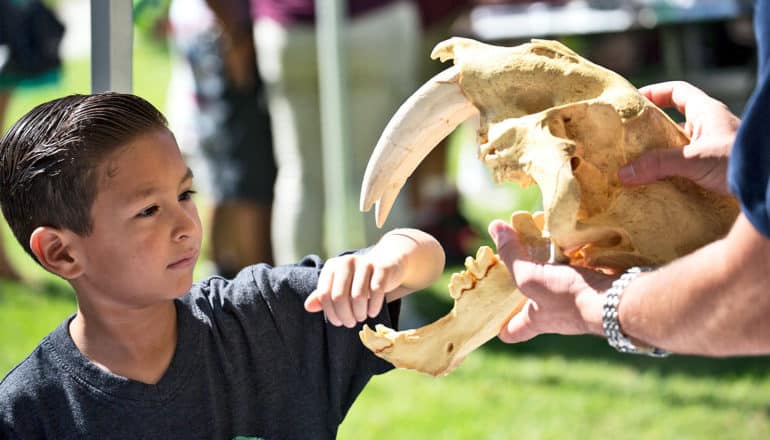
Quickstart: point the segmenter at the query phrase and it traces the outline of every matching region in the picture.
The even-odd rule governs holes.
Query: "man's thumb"
[[[498,253],[500,252],[502,248],[506,246],[510,240],[511,235],[512,231],[512,227],[508,224],[500,220],[493,220],[488,227],[488,231],[497,249]]]

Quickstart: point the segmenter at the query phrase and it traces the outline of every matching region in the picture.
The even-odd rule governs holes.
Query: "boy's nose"
[[[173,233],[173,238],[178,241],[183,240],[200,235],[200,221],[197,213],[197,209],[189,209],[179,208],[177,217],[175,229]]]

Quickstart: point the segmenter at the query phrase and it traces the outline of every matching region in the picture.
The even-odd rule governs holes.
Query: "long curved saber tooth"
[[[460,73],[456,67],[450,67],[433,77],[405,101],[390,120],[377,143],[367,166],[362,184],[360,203],[360,211],[369,211],[375,203],[376,223],[379,228],[383,225],[395,199],[406,180],[434,147],[460,124],[478,113],[477,109],[462,93],[458,84]]]

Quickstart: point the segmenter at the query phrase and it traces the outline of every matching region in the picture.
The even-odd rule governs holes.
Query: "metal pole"
[[[107,91],[114,91],[128,93],[132,92],[132,49],[133,29],[132,0],[91,0],[91,86],[92,94]]]
[[[346,30],[345,7],[347,2],[343,0],[315,0],[317,20],[317,43],[319,76],[320,108],[324,177],[325,209],[325,240],[327,253],[332,255],[346,249],[364,246],[362,215],[357,209],[358,190],[361,182],[352,182],[351,172],[352,158],[349,140],[348,91],[345,86],[347,82],[347,55],[342,33]]]

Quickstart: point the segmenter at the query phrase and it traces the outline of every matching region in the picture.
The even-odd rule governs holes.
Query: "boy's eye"
[[[137,214],[137,217],[150,217],[155,214],[158,210],[158,206],[154,205],[152,206],[147,208],[143,210]]]
[[[182,192],[179,197],[179,200],[182,201],[190,200],[192,199],[192,195],[196,194],[196,191],[191,190],[187,190],[187,191]]]

